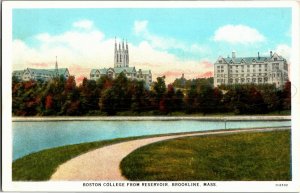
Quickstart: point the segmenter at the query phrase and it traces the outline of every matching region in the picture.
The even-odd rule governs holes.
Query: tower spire
[[[55,70],[55,74],[57,78],[59,76],[58,69],[57,56],[56,57]]]
[[[115,45],[114,58],[114,67],[117,67],[118,60],[119,54],[118,56],[118,51],[116,39],[116,35],[115,38]]]
[[[117,51],[117,47],[116,36],[115,37],[115,53]]]
[[[123,37],[122,46],[122,50],[124,50],[124,39]]]
[[[126,37],[126,52],[125,50],[126,54],[126,67],[129,67],[129,52],[127,39]]]

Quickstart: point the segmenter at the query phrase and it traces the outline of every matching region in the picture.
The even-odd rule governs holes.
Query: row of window
[[[238,73],[240,72],[243,73],[246,71],[242,69],[243,70],[238,71],[240,70],[234,70],[236,71],[232,70],[229,70],[229,73],[235,73],[233,72]],[[267,68],[263,70],[262,69],[258,69],[258,72],[262,72],[262,71],[266,72],[269,70]],[[272,69],[273,71],[278,70],[279,70],[279,67],[278,66],[274,66]],[[222,73],[225,71],[223,70],[217,70],[217,73]],[[248,68],[246,72],[251,72],[250,68],[249,70]],[[251,71],[255,73],[256,71],[256,69],[254,69]]]
[[[246,68],[252,68],[250,67],[255,68],[258,66],[259,68],[263,67],[267,68],[268,66],[268,64],[255,64],[251,65],[236,65],[229,66],[230,69],[237,68],[245,69],[243,68],[246,66]],[[279,68],[279,63],[272,63],[272,67],[275,68],[273,67]],[[284,68],[286,71],[288,67],[286,63],[284,64]],[[219,68],[223,69],[223,66],[217,66],[217,69],[221,69]]]
[[[243,68],[242,70],[238,71],[240,70],[235,70],[236,73],[242,72],[243,74],[245,71]],[[234,71],[233,70],[229,70],[229,73],[233,73]],[[262,69],[258,69],[258,72],[262,72]],[[256,69],[253,69],[252,72],[256,72]],[[265,72],[269,71],[266,69],[268,68],[264,69]],[[247,69],[247,72],[250,72],[250,69]],[[219,71],[218,70],[218,72],[219,72]]]
[[[245,77],[243,76],[250,77],[254,76],[252,77],[257,76],[267,76],[267,73],[257,73],[255,74],[233,74],[228,76],[231,77]]]
[[[219,60],[218,63],[222,64],[223,63],[228,63],[226,61],[224,62],[223,60]],[[277,61],[277,60],[276,56],[274,59],[273,57],[273,61]],[[258,62],[254,59],[252,59],[253,64],[254,62]],[[234,63],[232,60],[229,62],[230,64]],[[242,59],[241,63],[245,63],[244,59],[243,61]],[[268,61],[267,58],[264,60],[265,62]]]
[[[254,77],[267,76],[268,74],[266,73],[260,73],[256,74],[245,74],[247,75],[242,74],[238,75],[239,74],[229,75],[229,78],[236,77],[236,78],[241,77]],[[283,75],[280,73],[276,73],[278,74],[270,74],[269,73],[269,77],[277,78],[281,78]],[[222,77],[226,78],[225,74],[224,77],[222,74],[218,74],[217,77],[220,78],[218,77],[224,78]],[[287,77],[286,75],[285,77]]]
[[[236,79],[229,79],[229,83],[232,83],[230,84],[235,83],[266,83],[268,82],[268,78],[245,78],[247,79],[243,78],[239,79],[238,78]],[[217,83],[225,83],[225,79],[217,79]]]
[[[258,66],[259,68],[263,67],[267,68],[268,65],[266,64],[257,64],[259,65],[255,64],[257,65],[253,64],[255,65],[237,65],[229,66],[229,68],[240,68],[238,67],[245,68],[243,67],[252,68],[250,67],[254,68]]]
[[[266,76],[269,74],[265,73],[257,73],[253,74],[229,74],[228,77],[244,77],[244,76],[248,77],[251,76],[249,77],[254,76]],[[225,74],[217,74],[217,77],[227,77],[227,75]],[[278,77],[280,74],[279,72]],[[269,75],[272,76],[272,74]]]

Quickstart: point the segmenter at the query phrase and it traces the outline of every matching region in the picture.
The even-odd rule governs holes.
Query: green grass
[[[142,147],[132,153],[122,160],[120,167],[124,176],[131,180],[136,180],[149,181],[156,180],[171,181],[175,180],[182,181],[196,180],[203,181],[209,180],[218,181],[249,181],[253,180],[258,181],[286,181],[291,180],[291,157],[290,130],[285,130],[281,131],[240,133],[236,134],[216,135],[189,137],[175,139],[159,142]]]
[[[14,161],[12,165],[12,175],[13,181],[40,181],[49,180],[51,176],[55,171],[58,166],[63,163],[72,158],[91,150],[108,145],[135,139],[141,137],[133,137],[129,138],[124,138],[109,140],[94,142],[85,143],[72,145],[63,146],[55,148],[43,150],[38,152],[27,155]]]
[[[100,141],[84,143],[72,145],[63,146],[44,150],[38,152],[32,153],[16,160],[12,164],[12,175],[13,181],[42,181],[49,180],[51,176],[59,165],[81,154],[85,153],[94,149],[113,144],[131,140],[151,137],[169,135],[178,135],[183,133],[177,133],[173,134],[169,134],[153,135],[134,137],[122,138]]]

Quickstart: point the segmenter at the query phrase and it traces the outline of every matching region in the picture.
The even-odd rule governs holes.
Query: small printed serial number
[[[289,185],[287,184],[277,184],[274,186],[281,187],[287,187]]]

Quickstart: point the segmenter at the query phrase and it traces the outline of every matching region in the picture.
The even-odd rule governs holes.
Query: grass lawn
[[[55,148],[43,150],[38,152],[27,155],[14,161],[12,165],[12,175],[13,181],[38,181],[49,180],[51,176],[59,165],[74,157],[94,149],[108,145],[130,140],[139,138],[137,137],[133,137],[129,138],[117,139],[94,142],[63,146]]]
[[[248,181],[252,180],[259,181],[286,181],[291,180],[291,155],[290,130],[282,130],[284,131],[261,132],[257,132],[233,134],[190,137],[175,139],[159,142],[142,147],[138,149],[123,159],[120,166],[123,174],[130,180],[136,180],[149,181],[154,180],[171,181],[176,180],[180,181],[195,180],[204,181],[208,180],[221,181]]]
[[[49,180],[51,176],[59,165],[81,154],[85,153],[94,149],[113,144],[127,141],[137,139],[159,136],[170,135],[172,134],[162,134],[160,135],[152,135],[135,137],[121,138],[109,140],[100,141],[84,143],[72,145],[63,146],[44,150],[27,155],[16,160],[12,164],[12,175],[13,181],[42,181]],[[173,135],[178,135],[183,133],[177,133]]]

